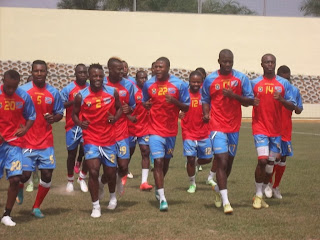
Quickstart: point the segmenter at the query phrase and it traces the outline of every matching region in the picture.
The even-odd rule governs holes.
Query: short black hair
[[[112,64],[117,63],[122,63],[122,60],[118,58],[114,57],[113,57],[109,59],[107,64],[108,68],[110,68]]]
[[[89,67],[88,71],[90,74],[90,70],[93,69],[98,69],[103,70],[102,64],[101,66],[99,63],[93,63],[95,64],[91,64]]]
[[[165,62],[166,66],[170,68],[170,62],[168,58],[165,57],[161,57],[159,58],[155,61],[161,61]]]
[[[11,79],[15,80],[20,81],[20,74],[15,70],[11,70],[13,69],[6,71],[4,74],[4,78],[9,77]]]
[[[203,78],[203,76],[201,72],[197,70],[193,71],[192,71],[189,76],[189,80],[192,76],[201,76],[199,77]]]
[[[277,75],[289,73],[291,73],[291,71],[289,67],[285,65],[283,65],[279,67],[277,71]]]
[[[205,69],[201,67],[199,67],[194,70],[196,71],[200,71],[198,72],[202,73],[204,79],[205,79],[207,74],[206,73]]]
[[[45,61],[41,60],[35,60],[34,62],[33,60],[32,67],[33,70],[33,66],[38,64],[41,65],[45,65],[46,67],[46,71],[47,69],[47,65]]]
[[[138,74],[143,73],[147,74],[147,72],[143,70],[140,70],[136,72],[136,78]]]
[[[77,64],[75,67],[75,71],[78,67],[83,66],[81,67],[86,67],[86,65],[82,63]]]

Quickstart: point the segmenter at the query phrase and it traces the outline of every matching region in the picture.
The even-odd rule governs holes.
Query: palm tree
[[[101,9],[102,3],[105,1],[103,0],[59,0],[61,1],[57,3],[57,8],[64,9],[75,9],[92,10],[96,10]]]
[[[318,0],[303,0],[305,1],[301,4],[300,11],[304,12],[304,15],[307,16],[314,16],[319,17],[320,15],[320,1]]]
[[[234,0],[226,0],[228,1],[220,0],[207,0],[203,5],[203,13],[207,13],[226,14],[245,15],[256,15],[256,12],[253,11]]]

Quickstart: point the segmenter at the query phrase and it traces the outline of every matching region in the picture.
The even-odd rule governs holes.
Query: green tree
[[[305,1],[301,4],[300,11],[304,12],[304,16],[314,16],[319,17],[320,15],[320,1],[318,0],[303,0]]]
[[[224,14],[244,15],[257,15],[255,14],[257,13],[242,5],[236,1],[232,0],[226,0],[228,1],[222,0],[207,0],[203,5],[203,13],[207,13]]]
[[[62,9],[75,9],[92,10],[96,10],[101,9],[102,3],[105,1],[103,0],[60,0],[57,4],[57,8]]]

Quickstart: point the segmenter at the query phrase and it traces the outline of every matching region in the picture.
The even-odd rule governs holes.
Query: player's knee
[[[10,185],[10,186],[17,187],[18,187],[20,180],[20,176],[13,176],[8,178]]]

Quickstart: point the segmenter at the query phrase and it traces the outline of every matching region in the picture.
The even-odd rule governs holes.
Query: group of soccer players
[[[141,152],[142,178],[140,190],[150,190],[154,188],[147,182],[151,157],[154,161],[155,198],[159,201],[159,211],[168,211],[168,204],[164,191],[164,181],[174,149],[178,127],[178,118],[181,119],[183,146],[183,152],[187,159],[187,172],[190,182],[187,192],[193,194],[196,190],[196,168],[213,160],[207,183],[211,185],[214,193],[213,201],[216,207],[223,207],[225,215],[234,212],[228,198],[227,181],[236,154],[241,122],[241,106],[253,105],[252,127],[258,159],[255,175],[256,194],[253,199],[253,207],[257,209],[269,207],[262,196],[282,198],[278,187],[285,168],[286,156],[292,156],[291,137],[291,116],[293,109],[298,115],[303,110],[299,91],[290,84],[290,69],[282,65],[275,74],[276,58],[271,54],[265,54],[261,60],[264,75],[250,81],[246,75],[233,69],[234,54],[228,49],[223,49],[219,54],[218,62],[221,68],[206,77],[206,72],[201,68],[191,72],[188,83],[170,74],[170,61],[165,57],[161,57],[152,64],[152,75],[149,81],[146,71],[138,71],[135,79],[128,75],[128,63],[117,58],[110,58],[108,62],[109,73],[106,77],[101,64],[93,64],[88,68],[83,64],[78,64],[75,69],[76,79],[59,92],[53,87],[46,83],[48,69],[45,61],[37,60],[32,63],[32,81],[18,88],[20,76],[14,69],[5,72],[0,92],[0,178],[5,168],[9,184],[7,202],[1,222],[7,226],[16,226],[10,215],[15,201],[22,205],[23,199],[23,183],[27,182],[37,166],[41,173],[38,190],[32,213],[37,219],[45,216],[39,208],[51,186],[52,173],[56,163],[53,146],[52,124],[61,120],[66,108],[66,142],[68,154],[67,163],[67,192],[74,191],[73,183],[76,155],[80,161],[84,155],[84,161],[77,180],[83,192],[87,192],[86,176],[89,172],[88,184],[93,207],[91,217],[96,218],[101,216],[100,200],[105,196],[104,185],[108,185],[110,197],[107,209],[114,210],[117,206],[116,190],[122,196],[129,174],[129,163],[138,141]],[[271,186],[273,172],[275,172],[275,184]],[[102,164],[103,174],[98,176]],[[212,179],[216,173],[217,183]]]

